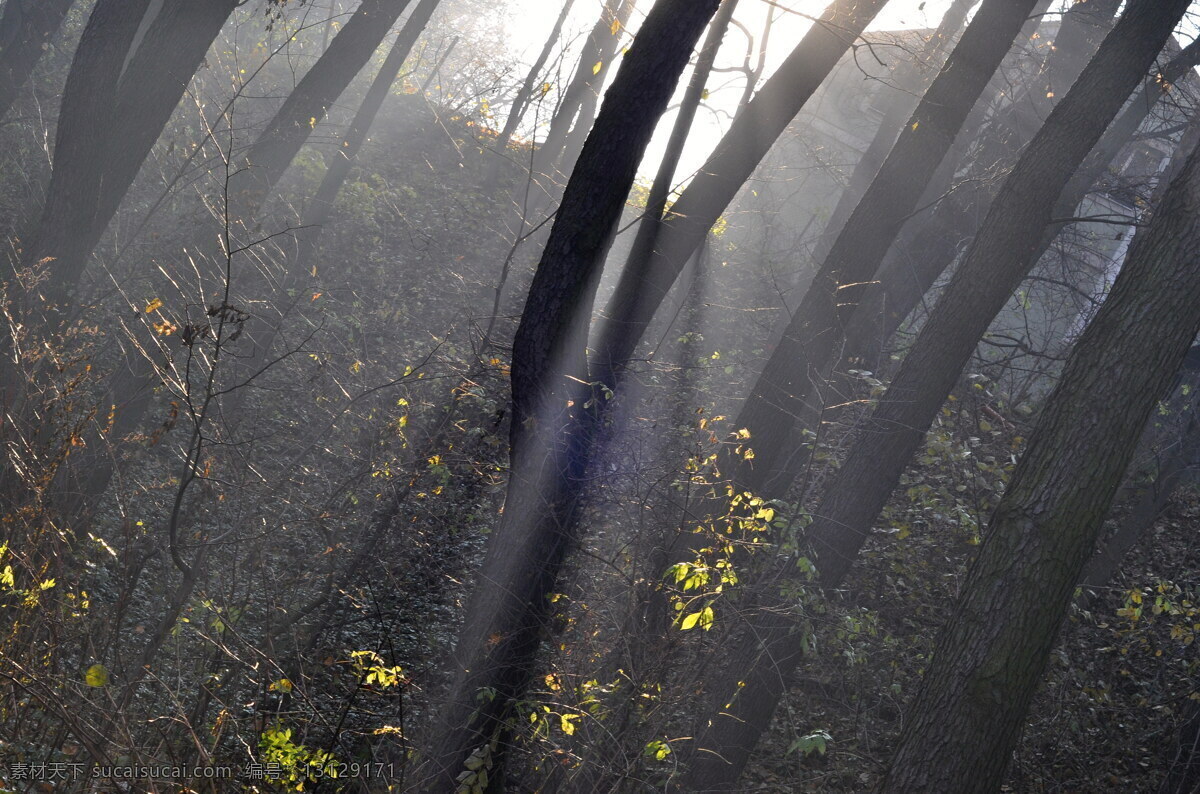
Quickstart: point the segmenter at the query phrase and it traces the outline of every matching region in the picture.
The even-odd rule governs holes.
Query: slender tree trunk
[[[1011,121],[988,135],[967,179],[937,205],[934,211],[904,235],[884,262],[874,283],[866,289],[858,310],[848,326],[845,359],[876,370],[885,344],[961,251],[962,242],[973,237],[996,190],[994,175],[1009,170],[1039,119],[1044,118],[1056,92],[1043,88],[1028,93],[1004,115],[1022,112],[1026,121]],[[1048,60],[1046,71],[1051,87],[1070,84],[1083,66],[1076,59],[1093,50],[1109,8],[1089,3],[1076,5],[1064,18],[1063,33],[1056,43],[1055,58]],[[1061,216],[1069,215],[1147,116],[1153,104],[1138,100],[1129,104],[1064,190]],[[1194,46],[1170,62],[1162,71],[1177,78],[1189,68],[1182,65],[1200,54]]]
[[[559,43],[563,27],[574,5],[576,0],[566,0],[542,49],[514,98],[505,123],[493,147],[502,157],[506,156],[509,143],[531,102],[534,94],[538,87],[542,71],[555,47]],[[493,169],[492,181],[503,163],[499,161]]]
[[[632,8],[632,0],[606,0],[602,13],[586,41],[574,74],[564,90],[546,138],[538,149],[535,160],[534,172],[549,174],[562,153],[567,137],[589,92],[596,93],[614,57],[617,45],[623,32],[622,18],[627,20]]]
[[[442,734],[431,752],[425,790],[455,791],[461,774],[480,785],[479,776],[502,777],[498,763],[505,722],[531,674],[552,591],[578,530],[576,515],[589,455],[588,441],[592,433],[583,393],[571,379],[588,380],[583,354],[594,295],[605,257],[640,160],[695,45],[718,6],[718,0],[659,0],[647,17],[610,90],[570,180],[534,280],[514,343],[512,374],[511,474],[504,514],[491,539],[454,656],[457,680],[441,715]],[[473,752],[481,761],[472,772],[465,765]]]
[[[902,129],[903,124],[913,112],[930,78],[942,65],[943,55],[952,45],[965,23],[967,14],[976,4],[977,0],[954,0],[937,27],[915,58],[903,60],[893,68],[891,79],[894,84],[888,108],[870,144],[856,165],[831,214],[813,255],[814,262],[822,262],[828,254],[830,248],[881,167]]]
[[[46,199],[32,238],[23,252],[23,265],[30,267],[46,260],[85,258],[91,251],[80,251],[76,223],[88,228],[96,224],[94,213],[99,200],[106,157],[96,156],[110,147],[115,139],[114,128],[120,121],[114,114],[122,71],[135,36],[150,0],[97,0],[76,50],[64,89],[55,138],[54,165]],[[51,291],[47,296],[51,301],[60,296]]]
[[[984,0],[944,67],[924,95],[871,184],[834,243],[740,411],[734,427],[749,429],[754,456],[748,460],[739,455],[724,455],[723,475],[733,478],[737,491],[748,490],[767,498],[782,496],[795,468],[789,457],[795,450],[791,442],[793,427],[814,429],[822,407],[822,381],[840,353],[843,325],[852,310],[854,289],[872,279],[894,239],[954,141],[965,120],[1010,49],[1036,0]]]
[[[1039,217],[1049,218],[1055,194],[1111,119],[1156,52],[1170,32],[1169,19],[1157,19],[1159,29],[1150,29],[1142,14],[1124,20],[1124,28],[1111,36],[1075,88],[1056,109],[1001,192],[1006,208],[998,197],[987,235],[977,239],[970,280],[963,283],[963,293],[1001,289],[1000,306],[1016,286],[992,286],[1001,275],[997,264],[1025,258],[1013,254],[1028,249],[1027,237]],[[902,455],[894,476],[875,493],[881,465],[888,465],[891,440],[912,428],[927,428],[933,413],[923,419],[904,418],[915,393],[935,378],[944,345],[967,345],[967,351],[954,367],[948,383],[933,401],[935,413],[996,309],[981,319],[979,308],[961,296],[953,303],[939,303],[938,311],[952,306],[960,322],[982,322],[983,329],[966,339],[962,329],[941,327],[937,350],[914,360],[912,351],[904,363],[905,381],[899,375],[882,401],[866,434],[852,449],[817,511],[807,536],[817,555],[822,586],[833,587],[841,582],[867,532],[847,532],[845,526],[859,526],[846,517],[870,514],[861,525],[867,528],[882,507],[911,451]],[[757,619],[753,630],[758,642],[745,659],[735,662],[714,688],[714,697],[730,699],[699,740],[697,759],[688,775],[689,782],[733,781],[765,727],[804,651],[794,622],[770,609]],[[878,419],[883,410],[896,411],[900,418]],[[778,495],[769,485],[762,491],[768,498]],[[924,433],[916,429],[916,444]],[[756,463],[761,442],[755,444]]]
[[[249,165],[234,190],[235,217],[247,224],[254,218],[313,130],[315,123],[324,119],[328,110],[368,62],[411,0],[364,0],[330,43],[328,49],[305,74],[255,141],[245,158]],[[421,31],[442,0],[422,0],[414,9],[405,28]]]
[[[633,263],[646,261],[653,253],[655,243],[672,189],[677,168],[690,131],[704,95],[707,82],[731,19],[737,7],[738,0],[724,0],[710,27],[708,35],[702,47],[686,91],[681,101],[679,112],[648,196],[645,209],[627,259],[627,268]]]
[[[1131,5],[1078,81],[1048,119],[1001,188],[981,228],[912,350],[869,420],[866,430],[824,495],[808,537],[818,555],[822,585],[832,588],[840,583],[903,470],[986,329],[1033,265],[1043,230],[1052,218],[1058,195],[1160,51],[1177,19],[1179,2],[1138,1]]]
[[[1142,424],[1169,382],[1200,327],[1200,273],[1193,254],[1200,245],[1200,156],[1192,155],[1144,234],[1139,234],[1111,294],[1081,338],[993,517],[978,558],[970,569],[951,620],[943,630],[915,701],[909,708],[899,742],[881,792],[998,791],[1079,574],[1092,550],[1104,515],[1135,447]],[[1173,26],[1189,4],[1184,0],[1135,2],[1125,16]],[[1143,32],[1149,40],[1163,40],[1149,24]]]
[[[674,281],[719,217],[783,131],[869,23],[883,7],[887,0],[835,0],[735,121],[693,181],[674,204],[661,226],[652,256],[641,262],[628,261],[605,313],[598,343],[595,379],[612,387]]]
[[[47,45],[61,26],[74,0],[7,0],[0,16],[0,120],[7,114],[18,96],[20,90],[28,80]]]

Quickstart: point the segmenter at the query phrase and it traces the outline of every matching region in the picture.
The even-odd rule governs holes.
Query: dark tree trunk
[[[1063,157],[1081,160],[1089,145],[1105,129],[1105,111],[1111,119],[1155,52],[1136,38],[1148,35],[1144,25],[1135,29],[1131,20],[1089,69],[1092,74],[1063,100],[1063,110],[1057,108],[1029,152],[1039,152],[1048,162],[1022,163],[1013,178],[1019,180],[1002,190],[1013,214],[1042,212],[1048,220],[1057,185],[1064,183],[1075,167]],[[734,662],[728,675],[715,688],[714,697],[733,699],[714,719],[698,743],[699,752],[689,776],[691,782],[722,780],[728,789],[733,786],[732,766],[739,773],[769,719],[802,655],[802,643],[794,622],[770,609],[754,623],[755,644],[745,659]],[[929,426],[932,414],[920,426],[904,420],[872,425],[889,431],[881,434],[869,431],[854,447],[818,510],[808,536],[817,554],[822,585],[829,587],[839,584],[867,533],[839,534],[850,522],[843,516],[869,512],[865,528],[883,505],[872,502],[880,461],[886,461],[892,437],[904,429]],[[995,263],[1004,254],[1022,250],[1022,234],[1029,235],[1029,218],[998,215],[992,235],[975,257],[979,260],[969,285],[986,292],[997,277]],[[938,356],[931,353],[909,372],[911,385],[898,392],[894,383],[875,414],[886,408],[901,411],[911,408],[910,398],[926,381]],[[949,330],[939,337],[939,344],[963,344],[960,332]],[[1130,85],[1124,94],[1107,93],[1119,89],[1122,74]],[[968,356],[983,329],[966,341]],[[769,486],[757,492],[768,498],[779,495]],[[961,313],[977,322],[977,309],[967,308]],[[770,425],[762,425],[764,434],[782,436]],[[884,501],[894,485],[895,477],[881,491]],[[935,410],[941,405],[949,386],[937,396]],[[1102,106],[1093,101],[1098,93],[1107,99]],[[841,498],[834,508],[829,501],[831,493]],[[1002,304],[1014,287],[1003,287]],[[1161,48],[1170,27],[1156,40]],[[961,368],[961,361],[954,369],[950,386]],[[758,464],[760,442],[753,442]],[[899,464],[901,469],[909,456],[905,453]],[[915,360],[911,352],[904,367]],[[775,485],[781,489],[790,476]],[[959,46],[968,41],[969,28]],[[749,426],[740,418],[735,426]],[[1081,116],[1079,108],[1091,108]],[[917,443],[924,433],[916,431]]]
[[[329,163],[316,193],[304,212],[301,228],[295,231],[296,247],[288,261],[283,288],[277,292],[285,294],[304,278],[316,256],[321,235],[332,214],[338,194],[354,167],[358,154],[367,140],[367,136],[401,69],[427,24],[428,18],[414,14],[404,25],[368,89],[337,150],[327,155]],[[256,336],[253,351],[241,362],[243,370],[251,374],[260,370],[272,352],[282,318]],[[229,415],[237,416],[249,389],[241,389],[233,394],[226,410]]]
[[[1193,257],[1200,243],[1200,156],[1195,155],[1172,185],[1147,230],[1135,240],[1128,261],[1101,310],[1083,334],[991,521],[978,557],[970,569],[952,617],[943,630],[915,701],[909,708],[898,745],[881,792],[998,791],[1079,574],[1093,548],[1104,515],[1135,447],[1143,422],[1165,389],[1200,327],[1200,274]],[[1147,42],[1161,43],[1189,5],[1185,0],[1134,2],[1126,16],[1132,24],[1145,19],[1141,32]]]
[[[1181,0],[1168,3],[1142,0],[1129,8],[1074,86],[1045,123],[999,191],[980,230],[914,346],[871,417],[861,440],[853,446],[845,463],[825,493],[808,536],[817,554],[822,584],[828,588],[839,585],[876,518],[985,330],[1034,264],[1042,232],[1051,219],[1060,192],[1149,67],[1180,16]]]
[[[661,225],[652,256],[640,262],[628,261],[605,313],[597,348],[595,376],[599,382],[614,386],[618,372],[623,369],[658,308],[687,262],[763,157],[866,26],[884,6],[887,0],[835,0],[735,121]]]
[[[328,110],[368,62],[411,0],[364,0],[333,39],[326,51],[305,74],[255,141],[245,158],[249,166],[232,199],[236,208],[235,217],[249,224],[313,131],[314,121],[323,121]],[[422,0],[414,9],[402,34],[411,29],[420,33],[442,0]]]
[[[47,45],[61,26],[74,0],[7,0],[0,18],[0,120],[8,113],[24,85],[28,80]]]
[[[70,230],[70,238],[49,265],[50,277],[47,298],[50,303],[69,303],[89,257],[187,87],[213,41],[237,4],[237,0],[165,0],[125,69],[118,86],[113,128],[109,136],[92,136],[93,159],[104,164],[98,200],[94,207],[76,207],[80,215],[58,220]],[[47,236],[40,231],[35,234],[40,238]]]
[[[853,291],[872,278],[896,236],[946,154],[970,112],[1011,47],[1036,0],[985,0],[903,129],[897,141],[825,259],[741,409],[734,426],[749,429],[753,460],[727,455],[723,474],[734,479],[736,488],[774,499],[791,481],[794,464],[787,459],[795,450],[791,440],[793,427],[815,429],[824,391],[820,384],[841,350],[843,324],[853,310]]]
[[[569,183],[534,280],[514,342],[512,368],[511,473],[504,515],[489,541],[487,553],[452,662],[458,679],[440,716],[441,736],[431,752],[424,790],[455,791],[461,773],[479,785],[479,775],[503,776],[498,763],[505,723],[530,676],[552,593],[564,560],[577,537],[576,512],[588,461],[590,428],[581,391],[572,380],[589,381],[583,354],[594,296],[607,250],[643,153],[701,34],[718,7],[718,0],[659,0],[647,17],[610,90]],[[474,772],[465,766],[474,751],[483,762]]]
[[[709,33],[701,50],[689,84],[681,102],[678,116],[673,127],[662,159],[649,192],[644,213],[627,259],[627,268],[633,263],[646,261],[652,254],[680,159],[690,131],[704,94],[707,82],[730,21],[736,9],[738,0],[724,0],[710,27]]]
[[[76,50],[64,89],[56,131],[53,170],[45,202],[33,235],[23,253],[23,263],[27,268],[47,259],[75,259],[87,256],[91,251],[79,251],[77,223],[88,229],[96,223],[94,212],[99,201],[106,158],[98,155],[105,151],[115,139],[114,128],[121,121],[114,114],[121,73],[149,0],[97,0]],[[59,297],[52,292],[47,297],[52,301]]]
[[[506,156],[508,145],[529,106],[538,85],[542,70],[560,39],[563,26],[576,0],[566,0],[542,49],[514,98],[505,123],[493,148],[502,157]],[[492,173],[497,175],[502,163],[498,162]]]

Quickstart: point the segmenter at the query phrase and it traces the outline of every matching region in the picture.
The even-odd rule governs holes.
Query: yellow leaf
[[[573,720],[579,719],[578,715],[572,715],[564,714],[560,716],[560,726],[564,733],[568,735],[573,735],[576,730]]]
[[[552,83],[546,82],[542,84],[541,93],[544,97],[552,88]]]
[[[270,684],[268,688],[269,691],[276,691],[287,694],[293,690],[293,684],[289,679],[283,678]]]
[[[155,298],[148,303],[144,309],[145,313],[151,313],[159,309],[164,305],[162,299]]]
[[[85,681],[88,686],[98,688],[106,686],[109,681],[109,674],[106,668],[100,664],[94,664],[85,670]]]
[[[322,295],[324,293],[318,292],[317,292],[313,294],[310,302],[319,299]]]
[[[593,67],[592,71],[593,75],[597,75],[603,67],[603,61],[601,60],[596,63]]]
[[[911,127],[912,131],[916,131],[917,130],[919,126],[919,122],[914,122]]]
[[[610,30],[612,35],[616,35],[620,31],[621,27],[621,23],[619,19],[614,19]]]

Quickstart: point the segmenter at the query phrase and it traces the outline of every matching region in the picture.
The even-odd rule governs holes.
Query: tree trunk
[[[874,411],[863,434],[824,495],[808,537],[818,555],[822,585],[833,588],[841,582],[906,465],[986,329],[1033,265],[1042,231],[1050,221],[1061,190],[1123,104],[1169,36],[1180,0],[1169,3],[1139,0],[1125,13],[1076,84],[1047,120],[1001,188],[979,232],[896,377]]]
[[[930,73],[936,74],[942,65],[943,55],[957,37],[965,23],[967,14],[976,4],[976,0],[954,0],[937,27],[915,58],[901,61],[893,68],[891,77],[894,88],[887,111],[870,144],[857,163],[829,218],[824,231],[813,253],[813,261],[823,262],[832,244],[841,232],[852,212],[866,192],[892,148],[906,121],[913,112],[923,91],[928,86]]]
[[[543,68],[561,37],[562,29],[576,0],[566,0],[542,49],[514,98],[505,123],[492,149],[505,158],[509,143],[530,104]],[[498,160],[488,181],[494,181],[503,163]]]
[[[237,5],[238,0],[166,0],[123,72],[117,91],[114,126],[109,136],[91,136],[92,159],[105,164],[96,206],[87,208],[68,201],[79,214],[57,220],[70,230],[68,244],[56,254],[57,258],[48,264],[46,301],[62,305],[70,302],[89,257],[117,209],[216,36]],[[35,235],[41,239],[53,233],[39,230]]]
[[[883,347],[960,252],[962,241],[972,238],[996,189],[988,175],[1009,170],[1032,131],[1028,122],[1007,124],[1013,130],[1007,141],[992,133],[983,147],[990,153],[979,155],[970,175],[925,218],[890,253],[873,284],[868,287],[858,309],[848,328],[845,359],[876,370]],[[1118,120],[1111,125],[1091,155],[1068,184],[1056,216],[1069,216],[1118,152],[1128,142],[1154,105],[1153,96],[1162,92],[1156,85],[1151,93],[1130,102]],[[1075,5],[1063,20],[1064,31],[1074,16],[1073,28],[1092,35],[1087,38],[1059,36],[1057,51],[1061,56],[1046,63],[1052,87],[1070,83],[1079,72],[1074,59],[1091,49],[1103,18],[1095,12],[1107,10],[1099,6],[1082,13],[1091,3]],[[1200,55],[1194,43],[1162,69],[1167,87],[1191,67],[1183,65]],[[1043,118],[1050,103],[1044,90],[1031,92],[1018,105],[1031,120]]]
[[[424,790],[455,791],[462,779],[483,786],[479,776],[502,779],[500,742],[513,705],[530,678],[549,603],[565,558],[577,537],[575,517],[588,463],[590,429],[581,388],[571,378],[589,381],[583,356],[592,304],[606,254],[643,153],[701,34],[718,7],[718,0],[659,0],[647,17],[610,90],[570,180],[534,280],[514,343],[512,367],[511,473],[504,515],[491,538],[453,658],[458,679],[440,717],[441,735],[431,754]],[[465,765],[473,752],[481,762],[470,772]]]
[[[663,156],[648,195],[645,209],[627,259],[627,268],[633,263],[646,261],[652,254],[669,197],[673,188],[673,180],[690,131],[704,94],[707,82],[731,19],[736,9],[738,0],[724,0],[710,28],[683,98]]]
[[[1039,216],[1048,220],[1057,185],[1064,183],[1078,162],[1118,109],[1146,66],[1169,33],[1168,20],[1157,19],[1159,29],[1147,32],[1141,13],[1126,19],[1120,37],[1114,32],[1078,84],[1055,110],[1002,192],[1005,210],[998,199],[985,234],[977,240],[971,274],[961,293],[988,292],[999,275],[997,266],[1022,249],[1022,235],[1027,235]],[[906,418],[913,407],[912,396],[934,379],[946,345],[967,346],[962,359],[950,364],[949,384],[929,401],[937,411],[987,323],[1000,307],[981,318],[979,309],[960,296],[954,303],[939,303],[938,311],[952,306],[960,322],[984,322],[978,333],[942,328],[940,335],[926,340],[932,321],[917,344],[937,339],[938,350],[915,359],[913,350],[904,364],[905,381],[899,375],[875,412],[894,411],[900,419],[875,420],[851,452],[817,510],[807,538],[817,553],[821,584],[830,588],[840,583],[912,451],[902,452],[893,478],[879,486],[880,468],[890,465],[891,446],[902,433],[917,435],[911,446],[919,444],[924,432],[934,413],[919,419]],[[733,780],[731,766],[739,772],[770,717],[803,653],[794,623],[769,610],[755,622],[756,645],[747,660],[734,663],[727,679],[716,686],[714,696],[732,700],[713,720],[697,744],[699,752],[688,779],[692,781]],[[1003,285],[1000,306],[1016,286]],[[854,533],[844,528],[861,526],[868,528]],[[860,525],[854,521],[860,514],[868,517]]]
[[[1139,234],[1109,298],[1082,336],[993,517],[978,558],[970,568],[952,618],[944,628],[914,704],[910,708],[881,792],[999,791],[1029,705],[1043,671],[1077,579],[1094,546],[1101,522],[1133,451],[1143,423],[1176,370],[1200,327],[1200,274],[1193,257],[1200,243],[1200,156],[1193,154],[1144,234]],[[1189,5],[1185,0],[1134,2],[1125,16],[1132,22],[1142,21],[1145,40],[1160,43]]]
[[[612,387],[674,281],[719,217],[783,131],[869,23],[883,7],[887,0],[835,0],[736,120],[662,223],[652,256],[640,262],[628,261],[606,310],[597,345],[595,379]]]
[[[7,0],[0,16],[0,119],[7,115],[23,86],[27,82],[44,50],[61,26],[74,0]]]
[[[94,213],[99,200],[106,157],[96,155],[109,148],[116,139],[114,128],[121,121],[114,114],[122,71],[135,36],[150,0],[97,0],[75,52],[64,89],[56,132],[52,175],[40,218],[23,254],[24,267],[31,267],[45,260],[76,259],[87,256],[91,251],[80,251],[76,223],[88,228],[96,224]],[[51,292],[48,297],[53,300],[58,296]]]
[[[622,18],[627,20],[632,8],[631,0],[606,0],[600,17],[586,40],[575,72],[563,92],[549,130],[535,157],[535,173],[551,174],[562,152],[568,135],[588,93],[597,91],[616,52],[616,46],[623,32]]]
[[[873,278],[888,249],[954,141],[965,120],[1010,49],[1036,0],[984,0],[941,72],[933,81],[821,266],[740,411],[734,427],[749,429],[754,458],[726,454],[722,474],[733,478],[737,491],[748,490],[767,499],[781,496],[795,468],[788,458],[794,451],[792,427],[815,429],[822,406],[821,382],[841,351],[843,324],[853,309],[852,291]]]
[[[248,224],[257,213],[312,132],[316,122],[323,120],[329,108],[365,66],[411,0],[364,0],[333,39],[326,51],[305,74],[255,141],[245,158],[249,166],[234,190],[235,217]],[[420,33],[442,0],[422,0],[414,9],[401,35],[411,29]]]

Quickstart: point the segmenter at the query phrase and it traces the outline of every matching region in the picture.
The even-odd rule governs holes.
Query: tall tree
[[[119,120],[115,115],[119,82],[135,36],[150,0],[99,0],[93,8],[76,50],[64,89],[55,136],[54,167],[40,219],[24,253],[25,264],[31,264],[76,255],[77,222],[87,228],[95,224],[94,212],[99,201],[106,158],[96,156],[104,148]]]
[[[831,214],[813,256],[814,261],[823,261],[830,246],[835,240],[882,165],[901,131],[904,121],[911,115],[925,87],[940,68],[945,53],[952,45],[966,21],[967,14],[976,4],[977,0],[954,0],[935,29],[914,58],[904,58],[893,68],[890,81],[893,85],[886,112],[869,145],[856,164],[849,180]]]
[[[56,241],[56,247],[29,246],[22,261],[28,265],[48,259],[48,275],[43,292],[47,304],[69,305],[88,259],[144,161],[179,102],[208,49],[239,2],[235,0],[215,0],[199,3],[188,0],[165,0],[124,69],[117,87],[112,129],[86,137],[93,161],[104,164],[101,187],[94,205],[47,196],[46,205],[70,208],[70,216],[43,217],[31,239]],[[59,190],[71,190],[70,179],[59,179]],[[70,234],[63,234],[50,227],[69,229]]]
[[[874,520],[986,329],[1035,262],[1043,232],[1052,217],[1060,192],[1153,62],[1188,4],[1180,0],[1165,4],[1142,0],[1131,4],[1087,68],[1029,145],[996,197],[980,229],[908,356],[868,421],[867,429],[824,494],[808,536],[818,555],[822,584],[835,586],[846,573]]]
[[[563,27],[576,0],[566,0],[542,48],[518,90],[509,109],[505,124],[492,148],[501,155],[505,155],[509,144],[533,98],[544,68],[551,54],[560,41]],[[500,165],[499,160],[493,170],[493,175],[498,174]]]
[[[8,0],[0,13],[0,119],[7,114],[50,41],[61,26],[75,0]]]
[[[562,154],[569,133],[577,124],[586,124],[585,129],[590,128],[591,117],[584,120],[583,109],[591,97],[596,97],[615,55],[618,43],[624,32],[624,25],[632,11],[635,0],[605,0],[601,14],[588,36],[572,77],[565,86],[545,139],[538,149],[535,161],[535,172],[550,174]]]
[[[411,0],[364,0],[317,61],[306,73],[255,140],[245,157],[249,167],[240,173],[244,176],[234,188],[235,216],[244,222],[252,220],[312,132],[316,122],[324,119],[329,109],[368,62]],[[412,12],[402,34],[413,30],[412,42],[425,26],[442,0],[421,0]]]
[[[1044,69],[1048,84],[1024,92],[1003,114],[1003,123],[991,126],[969,162],[959,163],[954,170],[966,169],[966,177],[939,201],[932,212],[911,222],[880,268],[877,278],[865,288],[860,305],[847,329],[845,359],[872,371],[877,368],[883,346],[961,251],[964,243],[974,235],[997,188],[996,174],[1006,174],[1055,101],[1053,87],[1071,84],[1083,65],[1079,56],[1093,52],[1107,20],[1115,10],[1115,0],[1077,4],[1066,14],[1056,46]],[[1063,192],[1060,217],[1068,217],[1153,108],[1156,101],[1189,67],[1200,53],[1191,46],[1163,68],[1163,81],[1128,105]]]
[[[627,262],[605,313],[596,348],[595,379],[613,387],[646,328],[683,268],[767,152],[864,29],[888,0],[834,0],[730,127],[697,175],[676,201],[661,225],[652,255],[647,260]]]
[[[701,49],[687,89],[681,100],[678,116],[670,134],[664,154],[651,186],[642,219],[626,262],[642,262],[651,256],[673,186],[675,175],[688,135],[705,94],[706,86],[726,31],[737,7],[737,0],[724,0],[711,26],[707,37]]]
[[[1157,29],[1134,14],[1109,39],[1075,86],[1050,117],[1027,152],[1026,159],[1036,151],[1054,162],[1028,164],[1025,157],[1005,188],[1010,215],[996,217],[997,238],[979,251],[972,275],[972,288],[986,292],[994,283],[997,257],[1022,260],[1030,245],[1021,237],[1036,228],[1022,212],[1045,212],[1047,222],[1056,194],[1126,98],[1168,35],[1173,24],[1170,18],[1158,20]],[[802,640],[787,615],[769,609],[754,622],[755,641],[714,685],[715,697],[732,701],[715,716],[698,741],[701,751],[688,775],[693,782],[719,780],[731,788],[785,689],[788,678],[803,654]],[[863,510],[863,503],[873,498],[879,461],[886,458],[875,445],[913,424],[873,424],[880,431],[865,433],[827,491],[806,536],[816,552],[822,585],[831,586],[840,582],[866,534],[855,533],[851,542],[829,500],[835,492],[845,510]],[[734,426],[749,427],[757,465],[761,450],[779,446],[779,428],[791,423],[785,415],[764,423],[759,412],[742,412]],[[772,481],[772,471],[743,467],[734,475],[764,499],[781,497],[792,476],[788,466]],[[884,398],[888,405],[907,406],[916,388],[910,382],[924,383],[932,358],[921,358],[922,368],[912,370],[903,390],[895,391],[897,380]],[[767,405],[766,416],[779,412],[777,406],[796,406],[786,391]],[[826,336],[835,336],[837,326],[827,323],[823,327]],[[827,347],[822,366],[828,365],[834,352]],[[940,343],[962,344],[961,338],[943,338]],[[982,330],[967,341],[969,354]],[[884,500],[894,484],[895,479],[882,488]],[[1104,92],[1106,103],[1097,105],[1093,98]],[[802,303],[795,317],[808,318]],[[1003,302],[1015,287],[1006,283]],[[958,46],[968,43],[969,27]],[[965,358],[950,377],[951,385]],[[942,404],[947,385],[934,410]],[[1006,236],[998,235],[1003,221]],[[849,222],[842,236],[854,228]],[[929,426],[931,414],[920,427]],[[1035,197],[1049,203],[1041,207]],[[1061,159],[1076,157],[1073,164]],[[931,85],[925,102],[935,90]],[[979,308],[965,308],[967,314]],[[913,360],[911,352],[904,366]],[[975,19],[985,12],[982,6]]]
[[[441,715],[442,733],[432,752],[426,789],[453,790],[461,773],[469,779],[503,774],[493,759],[513,702],[527,686],[553,590],[578,528],[575,515],[588,459],[589,422],[583,414],[587,398],[576,381],[588,382],[583,352],[595,292],[606,254],[643,153],[704,28],[716,10],[720,0],[659,0],[653,7],[620,68],[570,180],[535,276],[514,342],[512,367],[511,472],[503,517],[491,537],[477,585],[471,597],[453,659],[457,680]],[[485,763],[465,766],[473,752]]]
[[[1081,571],[1093,548],[1102,520],[1136,444],[1144,420],[1159,399],[1200,328],[1200,273],[1193,256],[1200,242],[1200,156],[1193,154],[1146,230],[1135,239],[1127,264],[1094,321],[1085,330],[991,519],[979,556],[970,568],[951,619],[944,628],[914,703],[908,710],[901,736],[881,791],[999,791],[1026,714]],[[1169,16],[1186,8],[1187,2],[1159,3],[1152,15]]]

